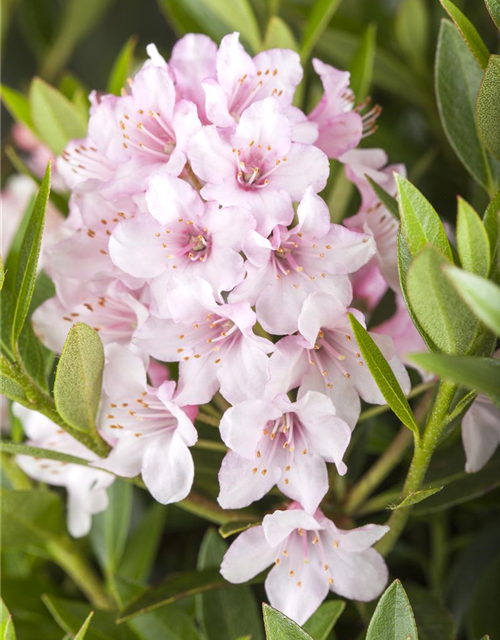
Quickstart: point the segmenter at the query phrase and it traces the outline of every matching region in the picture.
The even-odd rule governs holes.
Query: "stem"
[[[201,191],[202,187],[202,185],[198,178],[195,174],[189,162],[186,162],[184,169],[188,176],[190,181],[191,181],[193,187],[199,192]]]
[[[83,556],[64,540],[60,539],[51,540],[46,543],[46,548],[52,558],[67,574],[81,590],[93,605],[100,609],[111,609],[112,607],[110,600],[103,589],[102,583],[92,567]]]
[[[433,454],[439,441],[440,436],[445,425],[446,417],[451,405],[457,388],[456,384],[443,380],[440,384],[434,404],[422,439],[420,443],[416,442],[414,454],[402,492],[402,497],[419,490],[423,482]],[[411,507],[404,507],[394,511],[387,523],[391,529],[375,547],[382,555],[386,555],[390,552],[402,533],[411,514]]]

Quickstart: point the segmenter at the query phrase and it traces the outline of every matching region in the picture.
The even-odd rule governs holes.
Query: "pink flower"
[[[256,219],[258,231],[266,236],[277,224],[289,225],[294,214],[292,202],[300,201],[309,186],[317,193],[325,187],[329,171],[328,159],[319,149],[312,145],[292,142],[292,122],[288,119],[280,102],[274,98],[267,98],[250,106],[242,115],[234,133],[224,135],[214,126],[203,127],[193,138],[189,146],[188,156],[195,173],[207,183],[200,192],[206,200],[215,200],[223,206],[238,205],[250,210]]]
[[[268,97],[274,97],[285,107],[290,107],[296,87],[302,79],[303,73],[298,53],[285,49],[273,49],[261,52],[252,59],[239,42],[239,32],[224,36],[217,53],[216,70],[216,78],[207,79],[202,83],[206,96],[206,111],[209,120],[219,127],[234,127],[246,109],[251,105]]]
[[[350,430],[347,424],[337,417],[331,400],[323,394],[311,391],[303,395],[299,401],[293,402],[283,393],[271,400],[259,399],[245,401],[227,410],[220,424],[221,438],[231,450],[223,460],[219,475],[220,487],[219,502],[223,508],[242,508],[261,498],[276,484],[283,493],[293,499],[300,500],[307,512],[314,513],[328,489],[328,478],[326,462],[334,462],[341,476],[348,470],[342,460],[350,438]]]
[[[197,432],[189,417],[172,399],[176,382],[165,381],[157,388],[149,386],[146,379],[146,368],[142,359],[131,351],[117,344],[108,345],[106,352],[108,362],[105,367],[103,384],[105,393],[100,412],[100,427],[105,435],[117,441],[108,457],[99,466],[121,476],[134,477],[140,473],[151,495],[160,503],[167,504],[184,499],[190,491],[194,476],[193,460],[188,448],[197,442]]]
[[[340,225],[331,224],[328,208],[322,199],[308,188],[297,209],[298,224],[290,230],[283,226],[277,226],[269,240],[254,232],[248,233],[243,242],[243,249],[247,257],[246,267],[247,277],[230,296],[231,302],[248,300],[251,304],[255,304],[258,320],[266,330],[279,335],[288,334],[296,331],[298,318],[304,301],[310,293],[319,290],[334,292],[346,305],[351,301],[352,289],[346,274],[356,271],[374,255],[375,246],[370,236],[350,231]]]
[[[90,467],[47,459],[41,459],[26,455],[18,455],[16,459],[19,466],[27,475],[36,480],[52,485],[66,487],[68,494],[67,521],[69,533],[74,537],[84,537],[90,530],[92,515],[104,511],[108,504],[106,490],[114,481],[113,475]],[[22,422],[24,430],[28,438],[27,445],[76,456],[92,462],[99,467],[103,461],[95,454],[43,415],[14,403],[13,412]]]
[[[388,532],[389,527],[372,524],[350,530],[341,530],[319,510],[312,517],[296,503],[292,503],[286,511],[278,511],[265,517],[261,526],[252,527],[238,536],[225,554],[221,567],[221,573],[228,582],[237,583],[246,582],[271,565],[275,565],[266,578],[265,587],[271,605],[302,625],[315,611],[331,591],[341,596],[360,601],[370,601],[379,596],[387,583],[388,571],[383,559],[371,546]]]
[[[466,456],[466,464],[465,468],[468,473],[474,473],[482,469],[492,456],[500,443],[500,409],[486,396],[479,394],[462,420],[462,440]]]
[[[242,238],[256,225],[249,212],[235,207],[220,208],[216,202],[205,203],[194,189],[185,181],[165,175],[152,177],[146,196],[149,213],[123,221],[112,233],[109,248],[112,260],[121,270],[135,277],[152,280],[153,301],[159,309],[165,296],[166,283],[174,276],[183,282],[194,276],[202,277],[210,283],[217,297],[223,291],[230,290],[244,278],[244,263],[240,254]]]
[[[135,342],[148,353],[159,360],[170,362],[180,361],[178,393],[175,400],[182,405],[201,404],[208,403],[219,388],[223,396],[233,404],[261,394],[269,377],[268,369],[269,361],[267,355],[275,348],[271,342],[254,334],[252,329],[256,321],[256,317],[248,302],[220,305],[216,303],[210,285],[204,280],[197,278],[187,287],[174,280],[165,293],[165,304],[173,318],[169,320],[163,320],[152,316],[147,320]]]
[[[381,301],[388,289],[388,284],[381,272],[376,259],[374,258],[351,276],[351,281],[353,289],[353,297],[356,305],[365,311],[373,311]]]
[[[300,384],[300,394],[309,390],[320,391],[330,397],[336,410],[336,415],[354,428],[360,413],[360,397],[370,404],[386,404],[381,393],[361,355],[358,345],[353,335],[347,313],[352,313],[364,324],[363,315],[354,309],[349,309],[334,296],[323,292],[315,292],[305,300],[298,322],[300,336],[292,336],[284,338],[276,345],[276,350],[270,360],[271,387],[274,383],[279,390],[297,388]],[[408,393],[411,387],[408,375],[404,367],[395,354],[391,337],[371,334],[393,370],[404,392]]]

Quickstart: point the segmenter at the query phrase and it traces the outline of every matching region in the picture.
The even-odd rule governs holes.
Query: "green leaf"
[[[24,404],[28,402],[23,386],[19,380],[14,367],[2,353],[0,356],[0,393],[10,399]],[[3,322],[5,322],[5,315],[3,312],[2,317]],[[2,297],[2,302],[5,298],[5,291]]]
[[[250,528],[261,523],[259,523],[244,521],[230,521],[219,527],[218,531],[221,537],[225,539],[237,533],[240,533]]]
[[[425,369],[434,373],[445,379],[453,381],[468,388],[500,399],[500,360],[491,358],[479,358],[475,357],[425,353],[408,355],[409,359]]]
[[[369,183],[381,203],[398,222],[400,221],[399,208],[397,200],[392,196],[374,180],[369,176],[365,173],[365,177]]]
[[[380,599],[369,625],[367,633],[366,640],[387,640],[390,638],[396,640],[418,640],[418,633],[413,612],[406,593],[400,581],[396,579],[384,593]]]
[[[48,378],[52,370],[55,354],[44,346],[34,332],[29,320],[24,326],[18,340],[18,348],[21,359],[29,376],[44,390],[48,392]]]
[[[0,599],[0,640],[16,640],[16,635],[13,622],[12,617],[2,599]]]
[[[64,462],[71,464],[77,464],[83,466],[88,466],[89,461],[75,456],[57,451],[36,447],[23,443],[7,441],[4,440],[0,442],[0,451],[16,455],[25,455],[37,458],[54,460]]]
[[[54,397],[57,410],[63,419],[71,426],[79,431],[90,432],[95,432],[95,419],[100,401],[104,361],[104,352],[102,343],[96,331],[84,323],[76,323],[69,332],[58,364],[54,386]]]
[[[129,621],[128,626],[136,632],[140,640],[201,640],[191,617],[183,610],[175,605],[170,605],[162,609],[148,614],[146,614]]]
[[[28,545],[42,545],[63,530],[63,512],[60,498],[56,493],[49,491],[23,491],[3,490],[1,497],[1,508],[2,544],[4,548],[20,548],[25,550]]]
[[[486,279],[455,267],[450,266],[445,269],[446,274],[452,282],[457,292],[466,303],[477,318],[496,335],[500,337],[500,287],[492,282]]]
[[[240,636],[250,635],[253,640],[262,640],[263,632],[261,618],[255,597],[250,587],[239,585],[216,591],[204,593],[196,597],[196,605],[197,617],[207,640],[233,640]],[[228,546],[214,529],[209,529],[205,535],[200,547],[197,566],[199,570],[219,568]]]
[[[412,64],[416,68],[421,69],[425,66],[425,62],[428,46],[430,27],[429,11],[425,0],[403,0],[399,5],[396,15],[395,26],[395,33],[398,44],[401,50]]]
[[[401,176],[395,174],[398,194],[400,216],[404,233],[412,255],[416,256],[426,245],[431,244],[440,250],[449,260],[453,261],[451,249],[442,223],[434,208],[415,186]]]
[[[477,334],[479,323],[467,306],[449,283],[442,267],[449,264],[446,258],[434,247],[428,246],[419,253],[410,266],[407,277],[407,286],[410,305],[420,324],[440,351],[447,353],[465,354],[469,351]]]
[[[83,640],[86,636],[87,631],[89,627],[93,616],[95,612],[91,611],[88,616],[87,618],[78,632],[75,637],[74,640]]]
[[[126,84],[127,79],[131,73],[134,60],[134,54],[138,40],[137,36],[131,36],[127,41],[121,50],[112,68],[108,78],[107,87],[107,91],[112,94],[117,95],[121,95],[121,90]]]
[[[250,46],[252,50],[256,52],[260,50],[261,44],[261,38],[257,21],[253,12],[250,2],[247,0],[233,0],[229,3],[222,3],[218,0],[196,0],[201,4],[211,13],[227,27],[228,31],[239,31],[242,37]]]
[[[303,35],[300,53],[303,65],[308,60],[316,44],[319,40],[325,29],[328,25],[339,5],[342,0],[315,0],[311,10],[310,9],[308,20]]]
[[[499,257],[500,231],[500,190],[491,201],[486,210],[483,219],[483,223],[489,239],[491,252],[492,276],[498,282],[500,279],[498,271],[500,266],[498,261]]]
[[[3,260],[2,256],[0,254],[0,292],[3,288],[3,286],[5,279],[5,272]]]
[[[429,589],[425,589],[417,585],[409,584],[406,589],[415,618],[420,640],[455,640],[456,636],[452,617],[446,608],[435,596]]]
[[[401,421],[405,425],[413,432],[418,439],[419,433],[419,429],[410,406],[390,366],[384,357],[382,353],[370,335],[353,315],[349,314],[350,322],[357,342],[368,367],[376,383],[389,406]]]
[[[46,210],[50,190],[51,170],[51,164],[49,160],[42,184],[39,191],[22,241],[17,267],[15,293],[12,310],[11,341],[13,347],[17,342],[27,316],[34,290]]]
[[[165,18],[177,35],[182,36],[188,33],[196,33],[205,32],[213,37],[213,23],[207,23],[206,28],[202,28],[200,22],[193,16],[188,8],[189,2],[181,0],[157,0],[158,5]],[[222,29],[220,36],[225,35]]]
[[[116,572],[123,555],[130,525],[133,486],[128,482],[117,479],[107,490],[109,503],[106,510],[93,516],[90,537],[93,550],[104,572],[109,575]]]
[[[117,622],[121,623],[143,614],[193,595],[199,594],[209,590],[221,588],[229,584],[223,579],[218,570],[211,569],[203,571],[194,571],[177,574],[171,577],[158,587],[149,589],[127,606],[121,614]]]
[[[478,128],[481,139],[486,148],[500,161],[500,56],[496,55],[492,55],[488,63],[477,97],[476,107]]]
[[[478,637],[486,632],[493,638],[499,637],[500,631],[500,617],[498,614],[498,603],[500,599],[500,554],[497,557],[492,559],[491,565],[482,577],[475,592],[470,615],[470,622],[469,626],[473,637]]]
[[[476,125],[476,98],[482,79],[482,71],[474,57],[451,22],[443,19],[440,30],[436,58],[436,92],[439,111],[444,130],[453,149],[472,177],[488,191],[492,188],[492,170],[489,157],[479,138]]]
[[[488,49],[473,24],[451,0],[440,0],[443,7],[453,21],[464,41],[479,64],[484,69],[486,68],[490,54]]]
[[[309,634],[315,640],[328,640],[331,632],[345,608],[345,602],[338,600],[324,602],[311,617],[306,622],[303,626],[303,630]]]
[[[311,636],[292,620],[279,611],[263,603],[263,612],[266,635],[267,640],[299,640],[312,640]]]
[[[350,86],[356,98],[356,103],[362,103],[366,98],[370,89],[373,75],[374,62],[375,58],[377,25],[374,23],[368,25],[364,32],[358,49],[351,63],[350,69],[351,77]]]
[[[391,510],[395,510],[401,508],[408,507],[419,503],[442,490],[443,486],[412,492],[395,503],[389,504],[387,508]]]
[[[2,101],[14,120],[27,127],[33,131],[34,128],[31,116],[30,105],[28,99],[21,93],[2,84],[1,89],[1,97]]]
[[[34,124],[40,138],[56,155],[60,155],[70,140],[84,138],[87,132],[87,123],[76,106],[58,91],[39,78],[35,78],[32,82],[30,89],[30,104]]]
[[[272,16],[269,21],[262,46],[262,50],[265,50],[273,48],[281,48],[290,49],[295,51],[299,51],[299,46],[293,33],[289,26],[279,16]]]
[[[479,216],[473,208],[463,199],[459,197],[458,202],[457,231],[456,230],[457,239],[457,246],[460,259],[463,268],[467,271],[471,273],[486,277],[489,273],[491,260],[489,239],[484,226]]]
[[[485,0],[486,6],[490,14],[498,29],[500,30],[500,0]]]

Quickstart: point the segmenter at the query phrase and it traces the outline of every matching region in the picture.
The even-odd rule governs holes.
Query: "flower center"
[[[131,115],[125,113],[119,123],[124,137],[123,148],[126,149],[133,148],[150,157],[165,160],[169,158],[175,147],[175,135],[168,122],[162,118],[160,113],[150,110],[147,113],[144,109],[139,109],[136,114]]]

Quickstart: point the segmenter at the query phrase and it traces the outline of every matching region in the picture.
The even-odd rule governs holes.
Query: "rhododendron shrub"
[[[35,198],[29,177],[12,178],[1,197],[8,226],[2,250],[7,257],[2,302],[2,392],[12,404],[6,420],[6,549],[31,547],[60,565],[96,609],[139,633],[147,617],[160,628],[181,625],[178,637],[263,637],[251,589],[229,585],[264,581],[258,592],[290,630],[304,624],[314,638],[327,638],[335,621],[329,606],[343,607],[338,598],[364,603],[377,599],[400,567],[390,557],[412,514],[441,510],[450,481],[435,462],[454,444],[459,450],[458,476],[466,496],[469,477],[476,496],[498,484],[496,450],[500,441],[499,372],[495,348],[500,329],[498,317],[498,142],[488,120],[492,92],[499,94],[496,55],[488,64],[482,47],[446,22],[441,32],[437,66],[437,91],[443,125],[459,157],[492,198],[483,220],[466,200],[459,198],[456,234],[406,176],[406,167],[370,141],[384,112],[364,96],[373,54],[369,38],[359,50],[352,74],[315,57],[269,41],[251,56],[246,26],[215,41],[199,32],[183,35],[165,58],[153,43],[146,48],[146,59],[128,75],[125,68],[134,56],[128,44],[114,70],[122,90],[92,91],[83,107],[39,79],[32,82],[30,103],[8,89],[3,101],[21,119],[13,135],[29,174],[40,186]],[[478,144],[488,165],[484,182],[456,136],[445,70],[450,51],[457,51],[478,77]],[[207,531],[196,564],[158,588],[147,586],[148,577],[166,578],[154,568],[165,525],[165,507],[170,512],[220,525],[219,533]],[[228,635],[209,620],[218,592],[196,596],[198,631],[189,612],[171,602],[223,586],[229,598]],[[88,536],[106,580],[102,582],[74,539]],[[378,414],[401,428],[375,444]],[[372,639],[379,609],[398,587],[397,582],[384,594],[367,633]],[[66,604],[47,596],[46,603],[64,621]],[[436,547],[442,546],[446,528],[441,522],[431,531]],[[305,70],[318,95],[303,100]],[[79,620],[63,627],[73,637],[83,620]],[[341,204],[340,188],[350,194],[350,207]],[[69,537],[60,524],[64,500]],[[403,590],[408,624],[415,624]],[[442,577],[440,565],[435,568],[433,588]],[[160,637],[148,629],[141,638]],[[32,197],[21,226],[22,209]],[[267,638],[274,636],[266,617]]]

